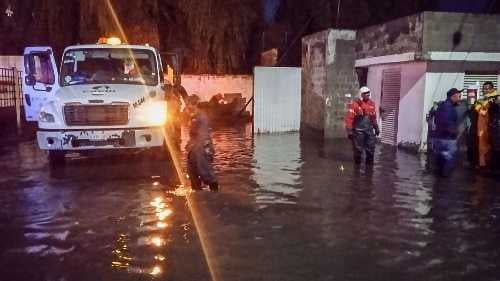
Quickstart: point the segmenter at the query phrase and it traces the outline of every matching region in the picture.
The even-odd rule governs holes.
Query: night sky
[[[264,14],[265,18],[268,23],[272,22],[276,13],[277,9],[278,9],[280,4],[280,0],[262,0],[265,1],[265,9]]]
[[[461,12],[486,13],[491,12],[491,7],[495,4],[496,0],[435,0],[429,2],[433,10],[438,11]],[[264,13],[266,21],[269,23],[273,21],[276,11],[280,4],[281,0],[263,0],[265,4],[265,13]],[[345,1],[350,1],[348,0],[342,0]]]
[[[486,13],[490,10],[492,5],[497,1],[493,0],[437,0],[435,2],[436,10],[443,11],[466,12]]]

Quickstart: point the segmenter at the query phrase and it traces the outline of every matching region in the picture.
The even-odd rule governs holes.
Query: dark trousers
[[[362,155],[364,150],[365,154],[365,161],[369,164],[373,163],[374,159],[375,146],[376,142],[376,137],[373,130],[368,131],[364,131],[354,130],[352,138],[353,150],[354,162],[357,164],[361,163]]]
[[[207,152],[205,145],[201,143],[198,143],[191,146],[188,152],[187,167],[188,173],[193,189],[201,189],[202,183],[212,186],[217,183],[217,179],[213,167],[212,162],[212,158]]]
[[[491,162],[491,166],[492,170],[496,172],[496,173],[500,173],[500,150],[493,150],[492,153]]]
[[[477,166],[479,161],[478,156],[479,158],[477,130],[476,132],[470,129],[467,133],[466,137],[467,153],[467,158],[469,162],[472,166],[473,167]]]
[[[444,176],[449,176],[454,169],[456,165],[458,153],[457,140],[449,139],[440,139],[436,138],[434,142],[435,147],[433,151],[433,159],[434,165],[436,169],[436,172]]]

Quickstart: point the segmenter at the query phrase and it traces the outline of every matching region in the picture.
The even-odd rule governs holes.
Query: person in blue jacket
[[[458,114],[456,108],[460,99],[460,95],[461,91],[455,88],[451,88],[447,93],[447,100],[439,105],[435,114],[435,123],[436,127],[434,137],[434,148],[433,153],[434,163],[436,164],[437,172],[443,176],[447,176],[452,172],[456,165],[458,151],[457,142],[459,130]]]

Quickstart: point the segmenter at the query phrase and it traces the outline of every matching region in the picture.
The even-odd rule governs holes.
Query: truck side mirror
[[[30,74],[25,77],[25,81],[26,85],[30,86],[34,86],[36,84],[36,80],[34,76],[35,75]]]

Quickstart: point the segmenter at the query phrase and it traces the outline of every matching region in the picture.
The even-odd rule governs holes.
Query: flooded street
[[[50,169],[44,153],[39,151],[34,141],[14,147],[3,147],[0,166],[2,173],[0,184],[2,188],[0,219],[0,280],[148,280],[156,278],[163,280],[181,280],[188,275],[191,280],[210,280],[206,264],[184,197],[175,195],[171,178],[176,176],[166,163],[160,161],[152,162],[147,155],[113,155],[103,158],[80,158],[68,160],[64,168]]]
[[[205,191],[191,193],[187,198],[178,193],[175,170],[165,161],[152,161],[143,155],[112,156],[103,158],[73,158],[68,161],[64,169],[50,169],[44,153],[32,142],[0,147],[0,204],[0,280],[212,280],[216,281],[253,280],[277,281],[318,280],[500,280],[500,189],[497,179],[477,175],[472,171],[460,169],[450,178],[437,178],[425,169],[425,159],[386,147],[378,146],[374,168],[355,168],[351,159],[351,148],[347,140],[329,144],[299,138],[299,134],[262,135],[252,138],[250,126],[216,129],[213,136],[217,152],[215,162],[221,191],[217,193]]]

